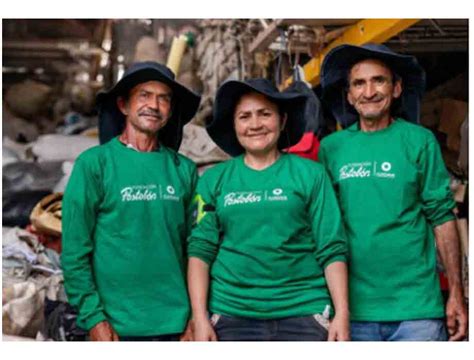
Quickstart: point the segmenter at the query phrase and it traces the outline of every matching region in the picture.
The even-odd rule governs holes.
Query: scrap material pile
[[[2,160],[3,170],[2,182],[3,186],[2,271],[3,280],[2,313],[4,334],[33,338],[72,339],[71,329],[52,335],[51,330],[61,328],[60,324],[50,325],[53,318],[50,314],[61,310],[67,300],[63,289],[63,277],[59,259],[61,251],[61,201],[74,161],[81,152],[98,144],[96,125],[97,118],[74,111],[67,112],[64,116],[64,121],[53,127],[55,121],[47,118],[46,97],[52,90],[46,85],[27,80],[12,86],[7,90],[3,110],[4,136],[2,140],[3,156]]]

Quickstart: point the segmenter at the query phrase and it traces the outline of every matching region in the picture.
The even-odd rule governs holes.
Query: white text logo
[[[339,179],[356,178],[361,178],[370,177],[371,173],[370,168],[371,163],[353,163],[345,165],[339,169]]]
[[[279,188],[277,188],[272,191],[273,196],[269,196],[268,199],[268,201],[287,201],[288,199],[286,195],[282,195],[283,193],[283,189]]]
[[[156,189],[156,185],[136,185],[138,186],[133,186],[122,188],[121,193],[122,201],[126,202],[131,201],[153,201],[157,199]]]
[[[256,192],[232,192],[227,194],[224,198],[224,206],[229,206],[239,204],[253,203],[260,202],[262,198],[260,190]]]

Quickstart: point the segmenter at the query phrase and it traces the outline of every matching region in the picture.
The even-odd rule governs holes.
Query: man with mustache
[[[65,192],[63,206],[63,249],[61,259],[64,272],[65,289],[70,303],[78,308],[78,325],[88,330],[92,341],[138,340],[161,341],[190,339],[190,329],[185,332],[190,312],[185,280],[186,274],[185,242],[192,223],[194,209],[192,199],[197,178],[196,167],[192,161],[177,153],[182,137],[182,128],[195,115],[201,98],[174,80],[174,75],[166,66],[153,62],[134,63],[111,90],[98,95],[100,145],[83,152],[75,162],[74,169]]]
[[[414,57],[395,53],[383,45],[368,44],[363,46],[341,45],[329,52],[323,63],[321,76],[324,98],[336,119],[346,129],[326,137],[321,143],[319,158],[327,169],[337,193],[347,232],[349,245],[349,284],[351,323],[351,338],[356,341],[462,340],[467,330],[467,313],[461,284],[459,243],[453,210],[456,206],[449,186],[449,177],[441,156],[439,145],[430,131],[418,125],[420,101],[425,84],[425,73]],[[449,295],[445,310],[436,271],[436,248],[445,267],[449,283]]]

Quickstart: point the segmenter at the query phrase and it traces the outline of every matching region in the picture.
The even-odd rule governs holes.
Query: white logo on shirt
[[[180,197],[175,195],[176,190],[175,189],[172,185],[168,185],[166,188],[166,193],[162,194],[161,198],[164,200],[179,201],[180,199]],[[160,196],[161,194],[161,185],[160,187]]]
[[[276,188],[271,191],[257,191],[235,192],[230,192],[224,196],[224,207],[233,205],[244,204],[258,203],[264,201],[288,201],[288,196],[283,194],[284,190],[280,188]]]
[[[366,162],[362,163],[350,163],[345,165],[340,168],[339,173],[340,174],[339,178],[340,180],[350,178],[361,178],[370,177],[371,175],[371,170],[370,170],[372,163],[370,162]]]
[[[261,191],[257,191],[253,192],[249,192],[232,192],[225,195],[224,200],[224,207],[239,204],[254,203],[259,202],[262,200]]]
[[[169,184],[166,188],[166,192],[163,191],[161,185],[151,184],[145,185],[138,185],[128,186],[124,188],[120,191],[121,197],[122,202],[141,201],[154,201],[158,199],[163,200],[180,201],[180,196],[175,195],[176,191],[174,187]]]
[[[386,172],[390,171],[391,167],[391,164],[388,162],[384,162],[383,164],[382,162],[381,169]]]
[[[152,201],[157,200],[156,185],[134,185],[136,186],[131,186],[123,188],[120,193],[121,193],[122,200],[123,202],[136,201]]]
[[[381,178],[388,178],[392,179],[395,178],[395,174],[391,172],[392,168],[392,163],[385,161],[378,168],[377,162],[366,161],[368,162],[355,163],[351,163],[343,165],[339,170],[339,180],[342,180],[352,178],[368,178],[373,176]]]
[[[279,188],[277,188],[272,191],[273,196],[264,197],[269,201],[287,201],[288,199],[286,195],[282,195],[283,193],[283,189]]]

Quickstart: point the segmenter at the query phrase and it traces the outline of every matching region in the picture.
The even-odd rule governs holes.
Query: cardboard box
[[[461,139],[460,132],[460,127],[462,123],[465,119],[468,113],[468,105],[466,102],[450,99],[442,99],[440,122],[438,128],[439,131],[444,133],[448,135],[447,144],[448,148],[454,151],[459,152],[460,148],[460,143]]]

